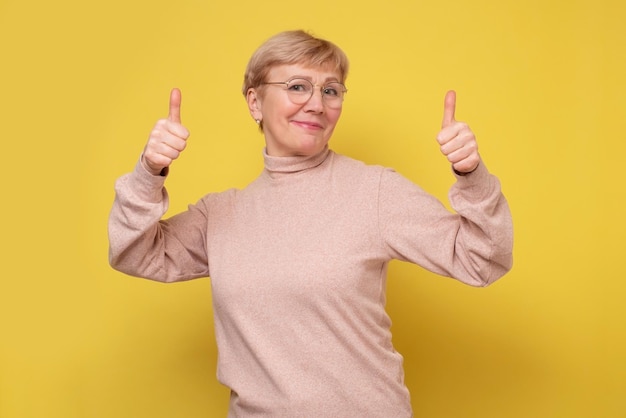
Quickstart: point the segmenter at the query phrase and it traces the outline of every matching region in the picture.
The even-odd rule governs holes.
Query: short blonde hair
[[[327,68],[340,74],[340,82],[345,83],[348,74],[349,64],[347,57],[341,49],[331,42],[314,36],[302,30],[295,30],[278,33],[267,40],[254,52],[249,61],[245,72],[242,92],[245,97],[249,89],[259,87],[264,83],[269,72],[274,66],[299,64],[316,68]]]

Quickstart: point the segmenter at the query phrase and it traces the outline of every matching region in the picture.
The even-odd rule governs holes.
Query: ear
[[[256,120],[262,120],[262,114],[261,110],[262,104],[258,92],[255,88],[251,88],[247,90],[246,98],[251,116]]]

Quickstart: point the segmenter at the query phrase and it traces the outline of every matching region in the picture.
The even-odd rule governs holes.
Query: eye
[[[290,92],[303,93],[309,93],[312,89],[312,87],[310,83],[305,80],[301,79],[296,79],[289,82],[288,81],[287,87]]]
[[[323,91],[324,95],[331,96],[337,96],[339,95],[338,90],[332,87],[328,87],[328,86],[323,89]]]
[[[338,83],[330,83],[323,88],[323,94],[330,97],[341,97],[344,91],[344,90],[343,86]]]

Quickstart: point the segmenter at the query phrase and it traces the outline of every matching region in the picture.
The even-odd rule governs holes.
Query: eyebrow
[[[287,80],[290,80],[296,78],[300,78],[312,81],[312,77],[308,76],[300,75],[294,75],[292,76],[287,78]],[[324,83],[333,82],[341,83],[337,77],[331,76],[332,77],[327,77],[324,81]]]

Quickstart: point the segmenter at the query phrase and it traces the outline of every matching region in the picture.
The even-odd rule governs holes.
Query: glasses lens
[[[324,99],[329,106],[341,106],[346,89],[344,85],[340,83],[333,82],[325,85],[322,91]]]
[[[296,78],[288,81],[287,84],[287,91],[290,97],[293,102],[298,104],[306,102],[311,97],[313,90],[314,86],[309,80]]]

